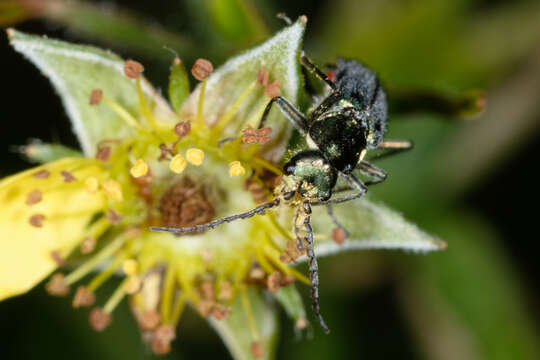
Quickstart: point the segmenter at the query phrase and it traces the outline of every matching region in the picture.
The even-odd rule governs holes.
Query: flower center
[[[213,205],[208,199],[207,192],[204,186],[195,184],[190,178],[186,177],[170,187],[164,194],[161,199],[159,209],[161,216],[163,226],[174,227],[188,227],[203,224],[208,222],[215,216],[215,210]]]

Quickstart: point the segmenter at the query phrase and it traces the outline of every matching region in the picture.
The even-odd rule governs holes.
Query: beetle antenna
[[[248,211],[236,214],[209,222],[205,224],[196,225],[191,227],[178,228],[170,227],[150,227],[150,230],[155,231],[177,233],[175,234],[185,233],[196,232],[205,230],[216,227],[225,223],[231,222],[237,220],[250,218],[258,214],[263,216],[266,210],[278,206],[282,200],[278,197],[271,201],[260,205]],[[287,197],[288,193],[284,195],[284,199]]]
[[[304,221],[304,225],[307,233],[305,238],[307,243],[306,251],[309,261],[309,265],[311,288],[312,306],[315,313],[324,332],[328,334],[330,331],[320,311],[319,294],[319,276],[318,263],[314,251],[314,235],[310,220],[311,208],[308,202],[304,202],[304,211],[306,214]]]

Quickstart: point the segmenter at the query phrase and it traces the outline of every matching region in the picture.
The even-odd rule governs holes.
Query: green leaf
[[[424,232],[414,225],[406,221],[402,215],[380,204],[376,204],[364,198],[362,199],[332,206],[334,213],[339,222],[348,230],[350,234],[343,244],[339,245],[332,240],[332,231],[335,227],[327,213],[325,207],[315,207],[312,218],[313,227],[316,235],[316,252],[318,256],[323,256],[350,250],[385,249],[399,249],[417,252],[427,252],[446,248],[446,243]]]
[[[254,127],[258,126],[264,108],[270,99],[265,95],[263,87],[256,84],[257,72],[264,67],[269,73],[269,82],[277,81],[281,86],[281,95],[294,104],[298,101],[301,81],[298,58],[305,26],[305,18],[300,18],[295,23],[289,26],[262,44],[244,53],[229,60],[212,74],[207,80],[204,96],[203,116],[205,121],[211,125],[217,124],[242,95],[246,95],[240,105],[239,109],[223,129],[223,137],[238,136],[240,130],[249,124]],[[285,149],[292,127],[287,119],[282,116],[278,109],[274,109],[271,113],[266,124],[273,129],[271,136],[273,140],[268,143],[266,148],[270,152],[266,155],[276,161],[280,159]],[[180,113],[184,117],[191,120],[196,119],[201,86],[199,85],[186,102]]]
[[[8,35],[13,47],[28,58],[35,65],[49,78],[62,100],[84,153],[90,156],[94,155],[97,143],[104,138],[117,138],[128,134],[133,130],[107,106],[95,106],[89,105],[90,94],[95,89],[101,89],[106,97],[116,102],[137,118],[140,113],[140,109],[135,85],[133,80],[126,77],[123,71],[124,61],[115,54],[94,47],[77,45],[43,37],[28,35],[9,28]],[[147,96],[153,100],[154,110],[160,119],[168,118],[170,111],[167,104],[147,82],[143,80],[143,89]]]
[[[38,140],[34,140],[28,145],[19,147],[18,151],[28,158],[32,162],[42,164],[58,160],[62,158],[72,157],[83,157],[82,153],[74,149],[65,146],[60,144],[47,143],[43,143]]]
[[[300,294],[294,284],[284,287],[280,287],[277,292],[273,294],[274,297],[280,304],[284,309],[288,316],[292,318],[295,322],[295,324],[300,325],[299,321],[300,322],[305,322],[307,325],[307,319],[305,310],[301,295]]]
[[[255,320],[255,324],[260,337],[259,343],[263,351],[263,356],[259,358],[255,358],[251,352],[251,348],[253,340],[252,333],[246,312],[242,302],[242,296],[237,296],[232,306],[232,313],[224,320],[217,320],[210,318],[209,322],[218,333],[235,360],[266,359],[273,359],[275,354],[275,348],[277,344],[278,323],[276,310],[270,298],[264,295],[260,290],[249,287],[247,289],[247,296]]]
[[[172,107],[175,112],[179,111],[181,107],[189,95],[190,90],[190,86],[186,70],[183,62],[176,56],[173,61],[169,78],[169,99],[171,103]]]

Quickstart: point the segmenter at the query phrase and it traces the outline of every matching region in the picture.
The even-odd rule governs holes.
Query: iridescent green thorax
[[[291,175],[294,185],[302,196],[307,198],[324,201],[331,198],[332,190],[337,180],[337,173],[326,159],[322,155],[321,153],[315,150],[308,150],[300,153],[293,157],[284,167],[285,174]]]

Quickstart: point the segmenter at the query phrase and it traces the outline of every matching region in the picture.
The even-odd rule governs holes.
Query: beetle
[[[151,227],[152,230],[172,232],[176,234],[203,231],[231,221],[249,218],[257,214],[264,214],[266,210],[278,206],[283,202],[297,207],[294,226],[298,249],[303,250],[305,241],[306,254],[309,260],[312,306],[323,330],[328,333],[329,329],[320,313],[318,264],[314,251],[314,236],[311,221],[312,206],[326,206],[329,214],[335,225],[346,232],[333,214],[331,205],[354,200],[363,196],[367,191],[367,187],[385,181],[386,172],[365,160],[367,151],[377,149],[384,151],[371,159],[378,158],[412,148],[411,141],[383,140],[387,122],[387,102],[385,92],[374,72],[355,60],[338,59],[332,73],[333,80],[316,66],[302,51],[300,55],[300,61],[304,68],[326,84],[327,89],[322,99],[305,115],[286,99],[280,96],[273,97],[264,109],[259,128],[263,128],[273,106],[277,106],[283,114],[305,138],[309,148],[297,152],[284,166],[282,180],[276,191],[277,195],[273,200],[262,204],[248,211],[222,218],[203,224],[185,228]],[[339,176],[349,184],[345,189],[335,189]],[[356,170],[372,179],[364,182],[355,175]],[[334,194],[343,191],[351,191],[353,193],[335,198]],[[303,226],[303,235],[299,225]]]

